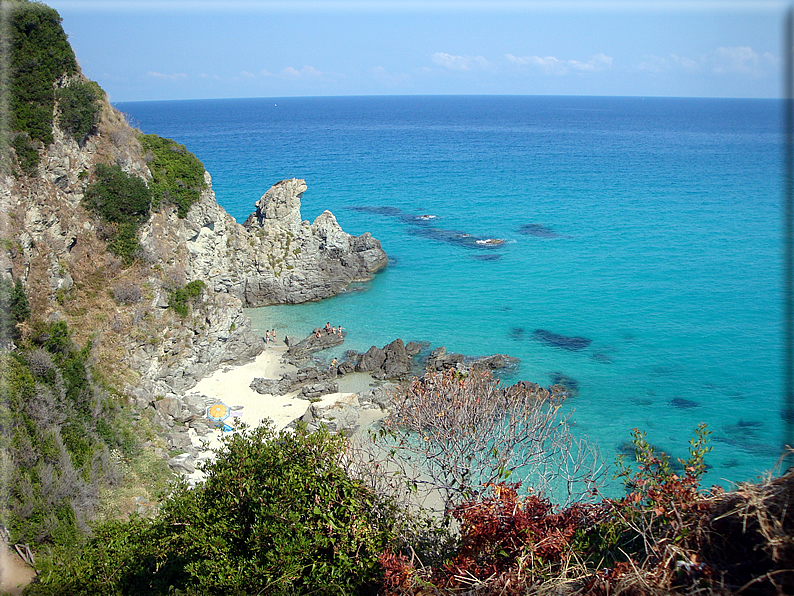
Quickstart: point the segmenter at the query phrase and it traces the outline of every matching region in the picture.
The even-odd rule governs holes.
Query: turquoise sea
[[[134,102],[116,104],[142,131],[176,139],[197,154],[211,174],[218,201],[240,222],[254,209],[254,203],[275,181],[299,176],[308,182],[301,212],[308,220],[329,208],[348,233],[372,232],[390,257],[389,268],[359,290],[317,303],[251,310],[256,327],[302,336],[328,321],[347,329],[345,348],[362,350],[396,339],[427,341],[467,355],[509,354],[522,360],[505,381],[523,379],[547,385],[563,374],[577,383],[579,395],[567,401],[579,431],[598,443],[608,462],[614,460],[635,426],[647,431],[649,440],[674,455],[686,455],[686,444],[698,422],[706,421],[713,432],[707,484],[750,480],[775,464],[783,436],[782,403],[781,163],[780,104],[777,100],[585,97],[435,96],[431,97],[350,97]],[[536,330],[592,340],[579,350],[564,349],[542,341]],[[475,243],[489,238],[506,240],[498,247]]]

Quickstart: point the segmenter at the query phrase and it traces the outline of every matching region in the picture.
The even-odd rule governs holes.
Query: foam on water
[[[610,461],[635,427],[645,429],[651,442],[682,456],[695,425],[705,420],[715,433],[709,482],[748,480],[775,463],[781,438],[781,343],[779,103],[772,100],[739,100],[531,97],[356,97],[127,103],[119,105],[142,130],[173,138],[195,152],[210,172],[219,203],[241,222],[270,184],[288,177],[306,178],[303,217],[310,220],[330,208],[348,233],[373,232],[391,259],[387,270],[349,292],[321,303],[250,310],[255,327],[301,336],[327,321],[347,328],[345,348],[363,350],[395,339],[424,340],[470,355],[504,353],[521,358],[520,368],[509,380],[525,379],[547,385],[557,373],[577,380],[580,396],[570,400],[578,430],[597,440]],[[542,340],[535,330],[592,340],[580,349],[565,349]],[[489,238],[507,241],[495,246],[475,242]]]

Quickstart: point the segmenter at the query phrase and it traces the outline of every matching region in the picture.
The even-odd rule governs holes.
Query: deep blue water
[[[597,442],[610,462],[635,426],[647,431],[650,442],[681,456],[696,424],[704,420],[714,432],[708,483],[748,480],[774,465],[782,438],[781,399],[782,344],[780,104],[775,100],[645,98],[473,96],[469,97],[365,97],[214,100],[122,103],[118,105],[142,131],[176,139],[197,154],[211,174],[218,201],[240,222],[254,209],[254,202],[277,180],[295,177],[307,179],[302,212],[310,220],[329,208],[348,233],[372,232],[392,259],[389,268],[360,290],[318,303],[253,310],[254,324],[301,336],[327,321],[347,328],[346,350],[381,346],[395,338],[428,341],[468,355],[507,353],[523,361],[512,376],[548,385],[558,372],[577,380],[580,394],[569,401],[578,430]],[[536,330],[592,340],[581,350],[567,350],[538,340]],[[505,239],[495,248],[475,244],[476,239]]]

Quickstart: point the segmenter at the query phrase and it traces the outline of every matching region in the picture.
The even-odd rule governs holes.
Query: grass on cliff
[[[203,164],[195,155],[173,140],[150,134],[141,136],[141,142],[152,177],[151,189],[153,198],[153,206],[156,210],[162,204],[172,204],[177,206],[178,217],[185,218],[192,204],[199,199],[201,191],[206,188]]]
[[[144,181],[137,177],[127,174],[117,165],[98,164],[95,169],[96,180],[87,187],[83,201],[86,208],[101,216],[107,225],[104,230],[109,250],[123,259],[126,264],[130,264],[134,259],[140,247],[137,237],[139,226],[148,219],[152,202],[151,192]]]

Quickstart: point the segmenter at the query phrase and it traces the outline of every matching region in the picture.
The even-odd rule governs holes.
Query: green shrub
[[[6,31],[10,38],[11,53],[10,68],[10,86],[11,130],[27,134],[27,141],[15,141],[14,145],[22,169],[30,174],[34,173],[39,159],[38,154],[32,150],[30,142],[39,142],[46,146],[52,142],[52,120],[54,104],[54,83],[63,76],[76,74],[78,69],[76,59],[61,25],[61,18],[55,10],[40,3],[16,0],[7,4],[10,11],[10,25]]]
[[[4,454],[0,464],[5,481],[0,489],[0,519],[11,530],[12,540],[41,546],[47,544],[74,545],[87,529],[86,522],[97,503],[99,490],[114,474],[111,463],[102,455],[130,440],[123,430],[126,423],[118,408],[110,398],[99,399],[88,368],[91,343],[79,349],[72,341],[69,327],[64,321],[50,322],[35,321],[28,341],[21,341],[14,352],[0,351],[0,448]],[[10,308],[24,314],[28,307],[18,303]]]
[[[154,521],[134,520],[128,524],[112,522],[96,528],[95,535],[80,555],[61,561],[62,565],[50,563],[38,582],[28,594],[224,594],[317,595],[371,593],[381,574],[377,556],[393,541],[390,518],[373,513],[383,511],[374,495],[351,479],[341,465],[346,439],[326,433],[277,432],[265,426],[226,437],[215,461],[206,467],[207,481],[194,489],[178,486]]]
[[[151,206],[151,193],[144,181],[137,177],[128,175],[117,165],[98,164],[96,168],[96,181],[89,185],[85,192],[84,206],[115,226],[107,247],[115,254],[122,257],[126,264],[131,263],[139,247],[137,232],[140,224],[148,219]]]
[[[0,276],[0,346],[10,341],[16,342],[22,337],[17,325],[30,317],[30,309],[26,294],[20,280],[13,281],[5,276]]]
[[[190,282],[183,288],[177,289],[169,293],[169,308],[172,308],[180,317],[185,318],[188,314],[188,305],[200,296],[205,286],[204,282],[200,280],[195,280]]]
[[[14,149],[20,168],[29,175],[35,174],[39,159],[39,154],[38,149],[42,144],[31,139],[28,133],[23,132],[15,134],[11,144]]]
[[[153,178],[151,185],[154,205],[157,209],[162,203],[170,203],[177,206],[179,218],[185,218],[192,204],[198,200],[201,192],[206,186],[204,179],[204,167],[201,161],[183,146],[170,139],[160,137],[157,135],[151,134],[142,136],[142,145],[145,151],[149,152],[149,168]]]
[[[97,118],[101,110],[100,100],[103,98],[104,94],[98,84],[92,81],[80,81],[74,80],[66,87],[61,88],[56,91],[56,97],[60,111],[59,121],[61,128],[67,132],[81,145],[83,144],[95,126]]]

